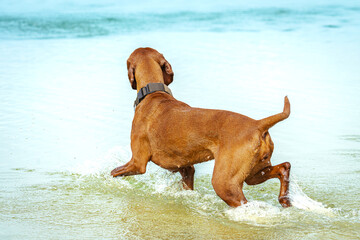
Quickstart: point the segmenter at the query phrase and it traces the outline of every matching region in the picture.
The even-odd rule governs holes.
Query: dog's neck
[[[162,70],[160,66],[156,61],[151,60],[147,60],[138,64],[136,68],[135,75],[137,86],[137,97],[134,103],[134,108],[148,95],[154,92],[161,91],[172,95],[171,91],[164,83],[164,78]]]
[[[148,79],[148,81],[141,81],[141,84],[138,84],[137,82],[137,93],[139,93],[139,91],[143,88],[145,88],[148,84],[155,83],[159,83],[164,84],[164,81],[163,80],[159,80],[153,79],[155,80]]]
[[[152,60],[148,60],[150,61],[144,61],[138,64],[137,68],[136,66],[135,77],[137,85],[137,92],[139,92],[141,88],[147,87],[146,86],[150,83],[164,83],[164,79],[163,74],[161,68],[158,63]]]

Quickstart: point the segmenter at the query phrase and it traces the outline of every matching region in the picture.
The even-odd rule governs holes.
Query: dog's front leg
[[[144,163],[137,161],[133,158],[129,161],[129,162],[122,166],[116,168],[111,171],[111,175],[114,177],[121,176],[127,176],[140,174],[144,174],[146,171],[147,160],[145,163]]]
[[[140,174],[144,174],[146,171],[146,167],[151,158],[151,154],[150,150],[149,143],[148,141],[143,141],[142,138],[136,137],[138,136],[134,134],[132,137],[131,146],[133,155],[130,161],[124,165],[116,168],[111,171],[111,175],[114,177],[121,176],[127,176]]]

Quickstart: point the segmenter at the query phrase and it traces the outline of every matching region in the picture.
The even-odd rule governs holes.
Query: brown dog
[[[193,165],[199,163],[215,159],[215,166],[213,171],[212,182],[213,187],[218,196],[226,202],[229,206],[236,207],[247,202],[242,190],[244,181],[250,185],[260,184],[271,178],[278,178],[281,183],[279,202],[284,207],[290,207],[290,202],[288,196],[290,167],[290,163],[286,162],[275,166],[271,165],[270,160],[274,146],[267,129],[287,118],[290,113],[290,103],[286,96],[283,112],[260,120],[254,120],[243,115],[228,111],[193,108],[186,104],[175,99],[167,87],[159,90],[158,86],[169,85],[173,80],[173,72],[171,66],[162,54],[151,48],[139,48],[132,53],[127,61],[128,75],[132,88],[138,90],[138,98],[144,97],[142,101],[137,105],[132,125],[131,138],[132,159],[124,165],[116,168],[111,172],[112,176],[126,176],[145,173],[147,164],[150,160],[164,169],[181,173],[184,189],[193,189],[194,177],[195,170]],[[155,86],[155,91],[145,96],[144,89],[148,85]]]

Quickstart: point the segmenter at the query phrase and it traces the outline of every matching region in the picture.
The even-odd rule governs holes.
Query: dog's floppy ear
[[[168,85],[171,83],[172,83],[174,74],[171,66],[169,62],[165,59],[163,55],[161,55],[160,64],[163,74],[164,82],[167,86]]]
[[[137,85],[135,77],[135,67],[131,64],[129,60],[127,60],[128,77],[132,88],[135,90],[137,89]]]

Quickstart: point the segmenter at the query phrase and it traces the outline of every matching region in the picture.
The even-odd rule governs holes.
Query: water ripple
[[[222,32],[233,31],[239,32],[244,31],[262,31],[265,29],[270,29],[280,31],[291,31],[318,23],[320,26],[333,29],[342,27],[345,23],[342,21],[344,17],[349,17],[352,22],[351,14],[355,14],[359,11],[355,8],[350,8],[333,6],[331,7],[322,7],[307,9],[273,8],[264,8],[236,9],[208,12],[183,11],[167,13],[114,13],[110,12],[82,13],[58,13],[49,15],[43,14],[0,14],[0,31],[2,39],[25,38],[79,38],[139,32],[160,31],[178,31],[182,32],[195,31]]]

